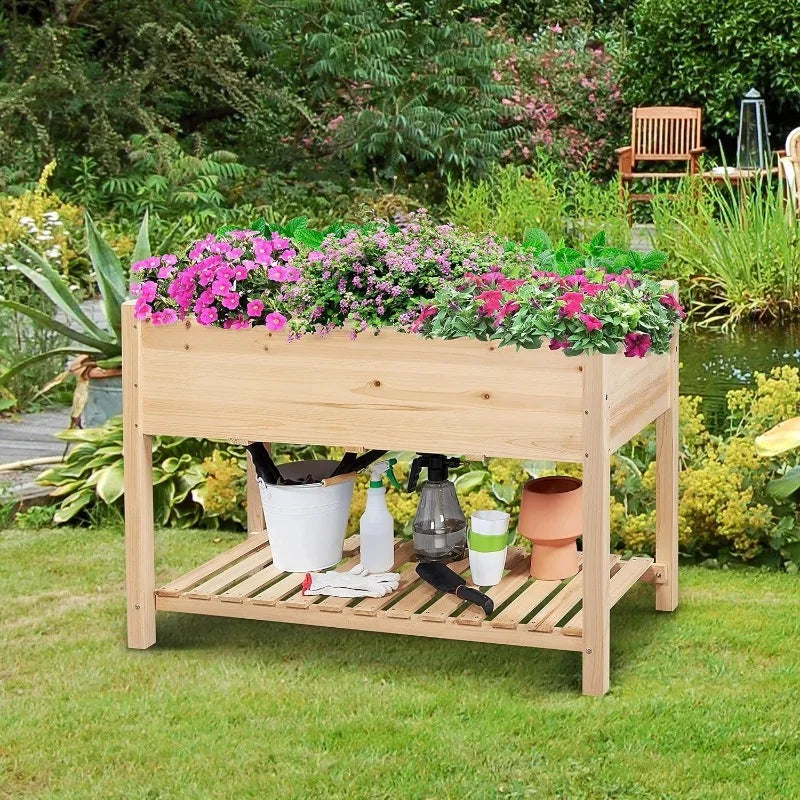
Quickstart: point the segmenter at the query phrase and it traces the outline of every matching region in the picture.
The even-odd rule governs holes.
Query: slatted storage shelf
[[[532,580],[529,575],[529,555],[519,547],[510,547],[505,574],[499,585],[485,589],[496,605],[488,619],[481,609],[449,594],[439,593],[416,575],[412,541],[396,540],[394,570],[401,574],[399,589],[381,598],[346,598],[302,595],[303,573],[283,573],[273,566],[267,535],[256,533],[239,545],[156,590],[156,610],[184,612],[424,636],[571,650],[582,649],[582,571],[567,580]],[[654,576],[652,558],[636,557],[623,562],[615,554],[609,561],[612,607],[638,579]],[[357,535],[345,541],[344,559],[336,569],[344,572],[359,562]],[[468,559],[450,565],[469,581]]]
[[[602,694],[609,688],[610,608],[637,579],[653,580],[656,610],[671,611],[677,606],[677,395],[678,334],[667,354],[640,359],[597,355],[570,358],[549,349],[522,350],[471,340],[426,340],[388,330],[351,341],[345,330],[292,342],[263,328],[233,332],[199,326],[192,321],[157,327],[134,320],[132,303],[123,306],[123,391],[128,645],[143,650],[156,642],[156,611],[185,612],[580,651],[583,659],[583,693]],[[248,529],[254,533],[241,545],[158,590],[155,584],[151,454],[153,434],[330,445],[356,449],[406,450],[460,454],[470,458],[495,457],[581,462],[584,482],[581,573],[561,585],[527,579],[527,561],[515,549],[502,582],[491,590],[497,609],[492,618],[450,596],[440,597],[415,579],[409,543],[398,543],[397,555],[404,586],[388,598],[350,602],[304,598],[299,593],[301,576],[280,574],[273,566],[252,467],[248,468]],[[642,558],[618,563],[610,554],[610,454],[654,420],[656,424],[656,551],[654,563]],[[358,558],[352,541],[346,565]]]

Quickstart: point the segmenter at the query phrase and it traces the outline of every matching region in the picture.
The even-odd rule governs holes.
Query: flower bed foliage
[[[278,332],[288,323],[293,336],[349,327],[353,337],[366,330],[392,326],[433,338],[472,337],[532,349],[545,342],[571,356],[584,352],[614,353],[622,346],[627,357],[666,352],[673,327],[685,315],[678,301],[646,273],[661,266],[664,254],[654,252],[644,255],[607,246],[603,234],[598,234],[584,251],[554,245],[543,232],[532,230],[522,244],[450,225],[436,225],[422,209],[398,226],[382,221],[323,234],[308,230],[297,220],[289,234],[297,239],[293,242],[273,226],[261,225],[262,230],[231,230],[196,241],[182,258],[172,253],[139,261],[132,269],[143,279],[131,286],[136,298],[135,317],[169,325],[192,313],[200,324],[236,329],[262,324]]]

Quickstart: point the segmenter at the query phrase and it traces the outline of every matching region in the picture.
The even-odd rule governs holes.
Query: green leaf
[[[306,228],[302,228],[293,235],[293,240],[309,248],[315,248],[320,247],[326,236],[321,232]]]
[[[167,525],[171,513],[175,495],[175,486],[172,480],[158,483],[153,488],[154,520],[156,524]]]
[[[493,482],[491,487],[493,495],[504,504],[508,505],[512,503],[515,497],[517,488],[515,484],[511,483],[505,483]]]
[[[555,462],[543,460],[526,460],[521,463],[524,469],[531,478],[536,478],[543,474],[543,472],[555,469]]]
[[[84,332],[76,331],[57,321],[52,316],[30,306],[10,300],[0,300],[0,306],[5,307],[24,315],[35,322],[48,329],[61,334],[71,340],[86,345],[94,351],[100,351],[109,356],[117,355],[120,346],[107,340],[99,339]],[[85,352],[83,349],[78,352]]]
[[[485,470],[473,470],[460,475],[455,479],[454,484],[457,490],[462,493],[466,494],[480,487],[484,482],[489,473]]]
[[[601,230],[592,239],[588,246],[588,250],[592,255],[596,255],[606,247],[606,236],[605,231]]]
[[[652,251],[645,254],[642,258],[641,263],[643,269],[650,272],[654,272],[661,268],[668,260],[668,256],[666,252],[660,251]]]
[[[100,339],[111,341],[111,336],[90,319],[82,309],[71,291],[58,272],[43,258],[35,251],[23,243],[22,248],[39,268],[39,272],[13,258],[8,258],[9,262],[26,277],[69,318],[81,324],[85,331]]]
[[[144,260],[151,256],[151,248],[149,238],[149,216],[147,211],[145,211],[137,236],[131,258],[132,264]]]
[[[86,352],[85,348],[67,347],[55,348],[49,351],[35,355],[16,363],[0,376],[0,386],[16,375],[33,365],[55,356],[59,356],[74,355]],[[93,352],[92,355],[99,354]]]
[[[101,470],[100,475],[96,482],[96,492],[106,504],[110,505],[122,496],[124,491],[124,483],[123,466],[121,460]]]
[[[537,228],[529,228],[524,231],[523,245],[524,249],[539,253],[553,249],[553,244],[551,239],[544,230]]]
[[[53,517],[53,522],[57,524],[62,524],[72,519],[76,514],[93,500],[95,494],[91,489],[87,488],[67,497]]]
[[[296,233],[300,230],[307,228],[308,217],[304,216],[296,217],[288,221],[283,227],[283,231],[287,237],[294,238]]]
[[[795,466],[787,472],[780,478],[771,481],[766,485],[767,492],[777,500],[787,500],[796,492],[800,489],[800,466]]]
[[[121,306],[127,296],[126,274],[117,256],[96,228],[95,224],[88,212],[84,212],[88,243],[88,248],[90,259],[93,265],[103,301],[106,317],[110,327],[116,334],[118,339],[121,335]]]

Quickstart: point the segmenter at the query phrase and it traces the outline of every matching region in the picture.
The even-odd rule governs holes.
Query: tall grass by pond
[[[731,328],[743,320],[783,320],[800,316],[800,222],[785,209],[782,183],[774,180],[748,180],[740,187],[690,178],[678,182],[658,182],[650,187],[655,196],[651,208],[654,245],[670,254],[663,276],[678,279],[695,323],[707,327]],[[631,243],[627,199],[616,181],[598,182],[585,172],[575,172],[566,181],[559,179],[557,170],[543,161],[534,171],[512,166],[496,170],[478,182],[450,182],[443,216],[474,230],[494,229],[502,236],[520,239],[527,228],[540,227],[554,239],[578,245],[603,228],[612,244],[624,247]],[[649,212],[646,206],[637,206],[637,214]]]
[[[782,199],[782,185],[772,181],[750,180],[739,188],[727,183],[700,184],[696,181],[685,181],[674,198],[662,193],[652,202],[657,245],[670,253],[670,269],[679,277],[689,280],[694,295],[693,314],[700,325],[728,328],[747,318],[766,319],[783,319],[800,314],[800,226],[796,217],[788,212]]]

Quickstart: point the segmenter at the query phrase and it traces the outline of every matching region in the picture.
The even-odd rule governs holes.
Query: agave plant
[[[70,324],[64,324],[53,317],[31,306],[12,300],[0,300],[0,305],[27,317],[36,324],[60,334],[69,340],[70,344],[40,353],[16,363],[0,377],[0,385],[12,377],[36,363],[57,356],[85,354],[100,367],[109,369],[121,366],[121,306],[127,295],[127,272],[110,246],[100,233],[90,215],[85,211],[88,252],[93,266],[99,294],[102,300],[107,327],[96,324],[83,310],[62,276],[45,258],[26,245],[21,245],[29,260],[28,265],[15,258],[9,258],[9,263],[35,285],[66,317]],[[148,218],[145,214],[137,235],[132,257],[135,262],[150,256]]]

